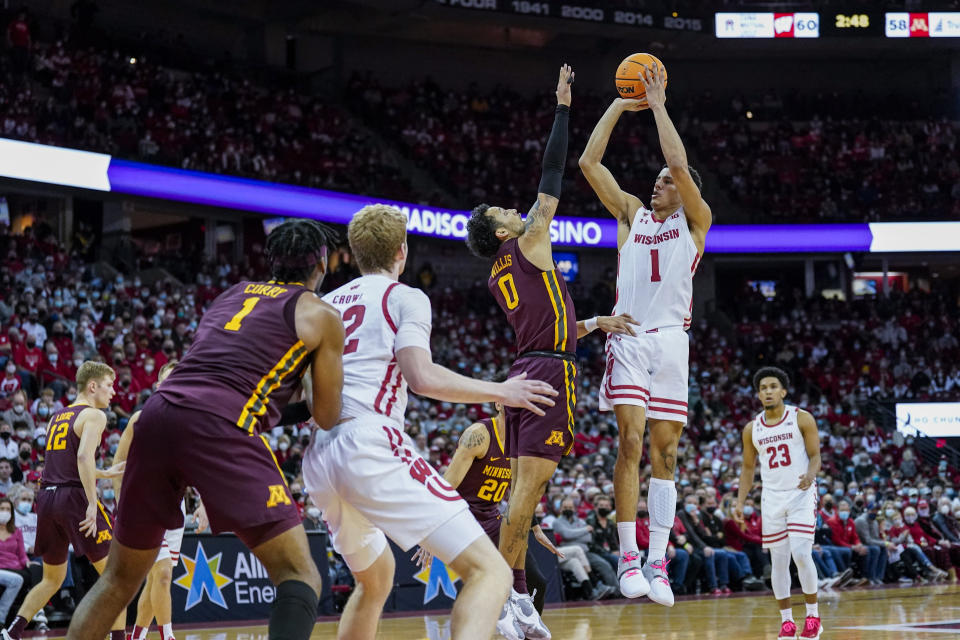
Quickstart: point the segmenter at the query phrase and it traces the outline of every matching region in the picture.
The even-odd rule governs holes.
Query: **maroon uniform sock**
[[[516,592],[520,594],[527,594],[526,573],[524,569],[513,569],[513,575],[514,583],[513,587]]]
[[[125,629],[119,630],[111,630],[110,635],[110,640],[125,640]]]
[[[21,637],[29,621],[18,614],[15,618],[8,630],[9,636],[15,640],[20,640]]]

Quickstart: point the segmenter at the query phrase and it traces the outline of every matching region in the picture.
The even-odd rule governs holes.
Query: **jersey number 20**
[[[791,465],[791,461],[789,447],[787,444],[782,444],[775,447],[769,447],[766,454],[770,455],[768,466],[771,470],[779,467],[786,467]],[[779,460],[777,458],[780,453]]]

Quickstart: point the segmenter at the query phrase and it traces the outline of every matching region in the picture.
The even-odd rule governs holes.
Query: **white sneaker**
[[[508,602],[512,604],[515,617],[524,636],[528,640],[550,640],[552,636],[549,630],[545,625],[536,609],[530,594],[521,594],[513,590]]]
[[[622,554],[619,561],[618,570],[618,578],[620,590],[623,596],[629,598],[637,598],[647,595],[650,591],[651,587],[641,568],[642,563],[639,553],[635,551],[627,551]]]
[[[671,588],[667,571],[668,559],[665,558],[651,563],[649,562],[643,566],[642,572],[649,584],[649,591],[647,595],[652,601],[665,606],[672,607],[674,604],[674,595]]]
[[[496,631],[502,636],[508,640],[525,640],[525,636],[514,613],[514,609],[509,598],[505,603],[500,616],[496,624]]]

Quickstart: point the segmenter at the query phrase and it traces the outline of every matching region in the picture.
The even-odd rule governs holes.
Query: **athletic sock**
[[[307,640],[311,635],[317,616],[318,596],[311,586],[301,581],[287,580],[277,585],[276,598],[271,613],[268,630],[270,640]]]
[[[136,625],[133,628],[131,635],[131,640],[143,640],[145,637],[147,632],[147,628]]]
[[[631,551],[639,553],[639,550],[636,537],[636,521],[618,522],[617,527],[619,540],[619,544],[621,555]]]
[[[793,621],[792,608],[789,608],[780,610],[781,620],[782,623],[788,621]]]
[[[125,640],[125,629],[121,629],[117,630],[111,630],[110,635],[110,640]]]
[[[525,569],[513,569],[513,588],[516,593],[521,594],[527,594],[528,590],[526,580],[526,573]]]
[[[651,478],[648,490],[648,506],[650,522],[650,542],[647,563],[651,563],[664,559],[669,541],[669,535],[675,520],[677,494],[675,481],[656,478]]]
[[[13,640],[20,640],[24,630],[28,623],[28,620],[21,616],[17,615],[8,629],[8,633]]]
[[[161,632],[162,640],[175,640],[172,628],[172,623],[167,623],[161,626]]]
[[[818,603],[806,603],[806,617],[819,617]]]

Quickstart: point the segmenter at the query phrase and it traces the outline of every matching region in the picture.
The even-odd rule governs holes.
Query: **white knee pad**
[[[777,600],[781,600],[789,597],[791,585],[790,562],[791,554],[789,545],[785,544],[781,544],[770,548],[771,566],[771,581],[774,595]]]
[[[650,520],[650,530],[670,531],[674,525],[676,511],[677,493],[675,481],[651,478],[648,491],[648,509]]]
[[[816,568],[812,556],[812,550],[813,542],[808,539],[800,539],[790,538],[789,543],[793,558],[798,570],[798,575],[801,585],[803,593],[808,594],[812,594],[817,592],[818,584]]]

